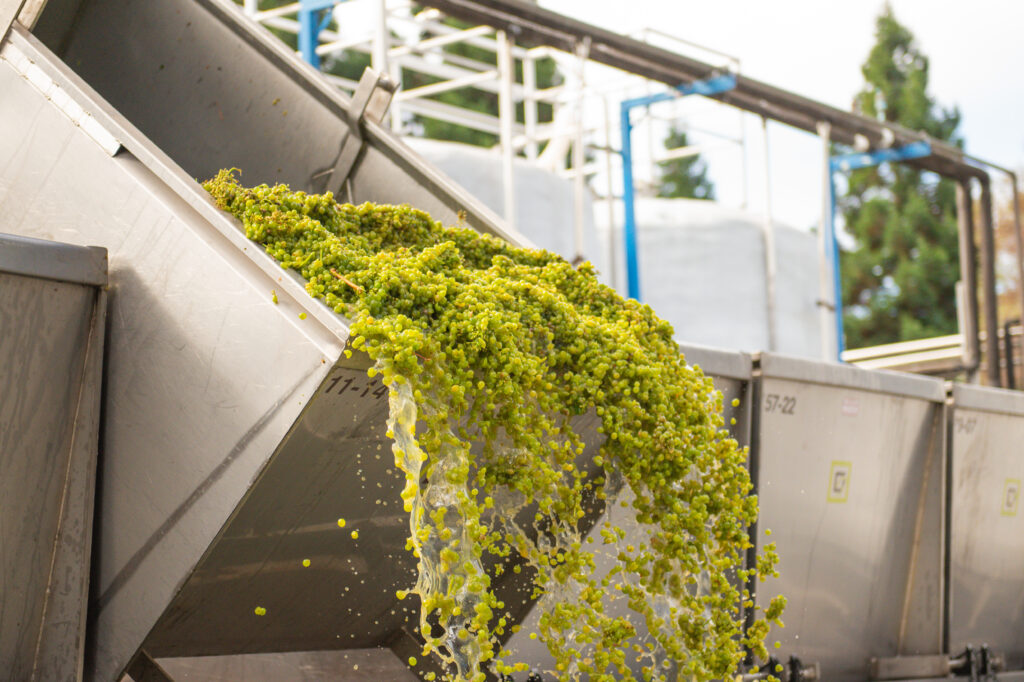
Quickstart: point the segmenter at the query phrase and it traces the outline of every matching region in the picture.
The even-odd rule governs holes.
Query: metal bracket
[[[337,195],[343,189],[365,146],[362,127],[365,121],[380,124],[399,85],[384,74],[378,74],[368,67],[364,72],[350,102],[347,117],[348,129],[342,140],[333,168],[317,176],[328,175],[326,182],[329,188],[334,188]],[[348,199],[352,200],[350,186]]]
[[[979,647],[968,645],[963,653],[954,659],[950,659],[950,669],[955,675],[967,677],[972,682],[989,682],[997,679],[996,674],[1004,668],[1004,657],[995,653],[986,645]]]

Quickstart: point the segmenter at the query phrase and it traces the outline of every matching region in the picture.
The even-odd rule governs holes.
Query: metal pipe
[[[741,166],[741,210],[746,210],[749,202],[748,171],[748,165],[746,141],[746,137],[745,114],[743,110],[737,109],[739,117],[740,133],[739,141]]]
[[[777,350],[776,316],[775,312],[776,302],[776,276],[777,264],[775,234],[772,218],[770,150],[768,124],[767,118],[761,117],[764,143],[764,192],[765,190],[763,223],[764,235],[764,256],[766,280],[766,308],[768,339],[768,350],[772,351]]]
[[[1006,377],[1006,387],[1012,390],[1016,389],[1015,363],[1012,336],[1012,327],[1014,323],[1011,321],[1006,321],[1003,327],[1004,354],[1006,361],[1007,368]]]
[[[488,81],[500,76],[498,71],[491,70],[451,80],[443,81],[396,93],[395,99],[401,101],[416,98],[420,98],[472,86],[484,81]]]
[[[956,194],[959,246],[959,259],[961,275],[963,304],[963,323],[961,331],[964,340],[963,361],[969,374],[973,374],[979,365],[980,357],[978,346],[977,256],[973,215],[973,200],[969,178],[963,178],[956,184]]]
[[[638,261],[635,210],[635,194],[632,161],[632,143],[631,139],[632,125],[630,114],[632,108],[670,100],[686,95],[697,94],[708,96],[731,89],[736,83],[735,77],[730,74],[716,76],[675,87],[671,91],[622,101],[620,105],[620,123],[622,143],[624,227],[625,256],[627,276],[627,296],[640,301],[639,263]]]
[[[1022,233],[1019,191],[1016,175],[1013,171],[1005,170],[1006,174],[1010,177],[1011,183],[1013,214],[1013,226],[1017,264],[1017,283],[1020,319],[1024,322],[1024,233]]]
[[[627,296],[640,301],[639,265],[637,250],[637,235],[634,200],[634,186],[631,136],[632,126],[630,115],[631,107],[630,101],[625,101],[620,104],[620,122],[623,175],[624,237],[625,260],[627,280]]]
[[[464,42],[473,37],[489,35],[495,32],[493,28],[488,26],[478,26],[471,28],[448,34],[425,39],[412,45],[402,45],[388,50],[388,56],[393,57],[416,53],[421,53],[426,50],[435,48],[455,43]]]
[[[832,268],[833,292],[832,301],[835,319],[835,341],[837,352],[837,359],[841,360],[842,354],[845,349],[845,338],[840,266],[840,253],[835,224],[835,213],[837,209],[836,190],[831,167],[828,175],[829,189],[830,223],[828,235],[830,244],[829,254]]]
[[[291,14],[296,14],[299,10],[301,3],[297,2],[257,12],[254,17],[258,23],[262,23],[270,19],[284,17]]]
[[[500,81],[499,101],[500,139],[502,153],[504,216],[509,228],[515,231],[516,225],[515,195],[514,188],[514,172],[513,125],[515,121],[515,112],[512,89],[514,78],[514,67],[511,51],[511,39],[503,30],[497,33],[498,43],[498,70]]]
[[[602,97],[604,118],[606,189],[606,200],[608,215],[608,271],[609,281],[613,288],[618,288],[617,258],[615,232],[614,188],[613,181],[613,168],[612,159],[613,155],[610,104],[607,96]]]
[[[1001,387],[1001,377],[998,338],[998,312],[997,307],[995,261],[996,257],[992,208],[991,183],[987,177],[981,181],[981,254],[983,301],[986,336],[985,345],[986,373],[990,386]]]
[[[574,229],[574,255],[573,264],[577,265],[585,260],[584,251],[584,203],[585,183],[584,166],[585,162],[584,149],[584,132],[583,109],[585,85],[585,67],[589,54],[589,40],[577,45],[576,53],[578,74],[577,74],[575,112],[575,132],[573,144],[574,192],[574,211],[573,215]]]
[[[388,43],[389,33],[387,23],[387,13],[386,0],[377,0],[374,19],[375,23],[372,46],[371,66],[379,74],[390,74],[388,66]]]
[[[979,164],[1006,174],[1010,180],[1012,193],[1014,236],[1016,251],[1018,286],[1018,294],[1021,319],[1024,320],[1024,233],[1022,233],[1020,204],[1019,199],[1017,177],[1015,172],[1009,169],[979,158],[969,154],[963,154],[964,158]]]
[[[832,291],[829,265],[830,251],[830,237],[833,227],[831,152],[831,124],[824,120],[818,124],[818,133],[822,142],[823,175],[822,192],[822,209],[818,239],[819,275],[819,295],[818,300],[821,340],[822,358],[828,360],[839,356],[838,346],[833,340],[835,326],[833,318],[835,307],[831,301]]]
[[[258,0],[244,0],[244,10],[247,15],[251,17],[255,16],[258,11]]]
[[[538,103],[533,97],[537,90],[536,75],[536,60],[529,51],[523,61],[523,75],[524,97],[523,101],[526,142],[525,148],[527,159],[533,161],[537,159],[539,148],[536,136],[538,121]]]

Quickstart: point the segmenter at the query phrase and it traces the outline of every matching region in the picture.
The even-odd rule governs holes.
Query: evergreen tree
[[[859,347],[956,333],[955,284],[959,277],[957,230],[955,215],[955,186],[953,182],[903,164],[886,164],[849,173],[847,194],[839,200],[847,232],[856,242],[852,249],[841,254],[842,290],[847,347]],[[930,134],[933,138],[961,145],[957,132],[961,117],[957,109],[941,109],[928,93],[929,65],[909,30],[897,21],[888,5],[876,22],[876,42],[862,68],[866,86],[855,99],[854,111]]]
[[[714,185],[707,176],[707,165],[699,154],[660,163],[657,191],[657,196],[667,198],[689,198],[714,200]],[[688,146],[688,137],[686,131],[673,126],[664,141],[665,147],[671,149]]]

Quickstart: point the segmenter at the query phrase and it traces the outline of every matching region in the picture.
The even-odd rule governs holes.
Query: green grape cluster
[[[642,679],[720,680],[734,674],[747,648],[763,660],[770,622],[780,625],[784,599],[777,596],[745,630],[742,608],[754,609],[753,598],[742,585],[776,573],[775,547],[769,544],[753,567],[743,569],[758,505],[745,463],[747,454],[725,429],[721,394],[698,368],[687,365],[673,339],[673,329],[647,306],[624,298],[598,281],[589,263],[575,268],[553,253],[516,247],[466,228],[443,226],[422,212],[405,206],[337,204],[331,194],[312,195],[279,186],[242,187],[229,170],[203,184],[220,206],[242,220],[246,233],[283,266],[301,272],[308,292],[351,321],[352,346],[369,354],[390,390],[389,430],[396,462],[406,475],[405,506],[410,515],[409,549],[419,558],[420,629],[427,654],[440,656],[453,680],[484,680],[486,668],[500,675],[527,668],[499,644],[518,628],[491,589],[493,572],[534,568],[533,593],[543,608],[537,632],[555,659],[554,675],[562,680],[632,679],[638,660]],[[607,574],[596,571],[594,537],[585,535],[580,521],[598,504],[611,503],[612,479],[627,485],[633,514],[647,532],[643,543],[624,545],[624,531],[607,523],[600,533],[617,552],[617,565]],[[585,445],[572,419],[596,413],[604,439],[592,477],[578,466]],[[636,617],[611,614],[606,605],[618,598]]]

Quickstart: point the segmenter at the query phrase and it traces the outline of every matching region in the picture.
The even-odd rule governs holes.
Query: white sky
[[[846,110],[863,83],[860,68],[874,41],[874,20],[884,4],[879,0],[720,0],[699,2],[656,0],[541,0],[542,6],[624,34],[649,26],[738,57],[744,74]],[[976,0],[970,4],[948,0],[891,0],[896,18],[913,32],[922,51],[930,60],[930,92],[943,107],[958,105],[963,116],[961,130],[969,153],[1016,170],[1024,165],[1024,80],[1017,70],[1024,61],[1024,3],[1019,0]],[[780,124],[769,124],[772,215],[793,227],[807,228],[817,223],[821,208],[821,146],[816,138]],[[721,202],[739,205],[742,194],[740,153],[734,148],[706,154]],[[746,116],[749,198],[751,207],[761,211],[764,199],[764,147],[758,118]],[[705,112],[689,119],[695,127],[716,127],[735,135],[739,130],[736,114],[715,112],[720,108],[686,102],[683,109]]]

